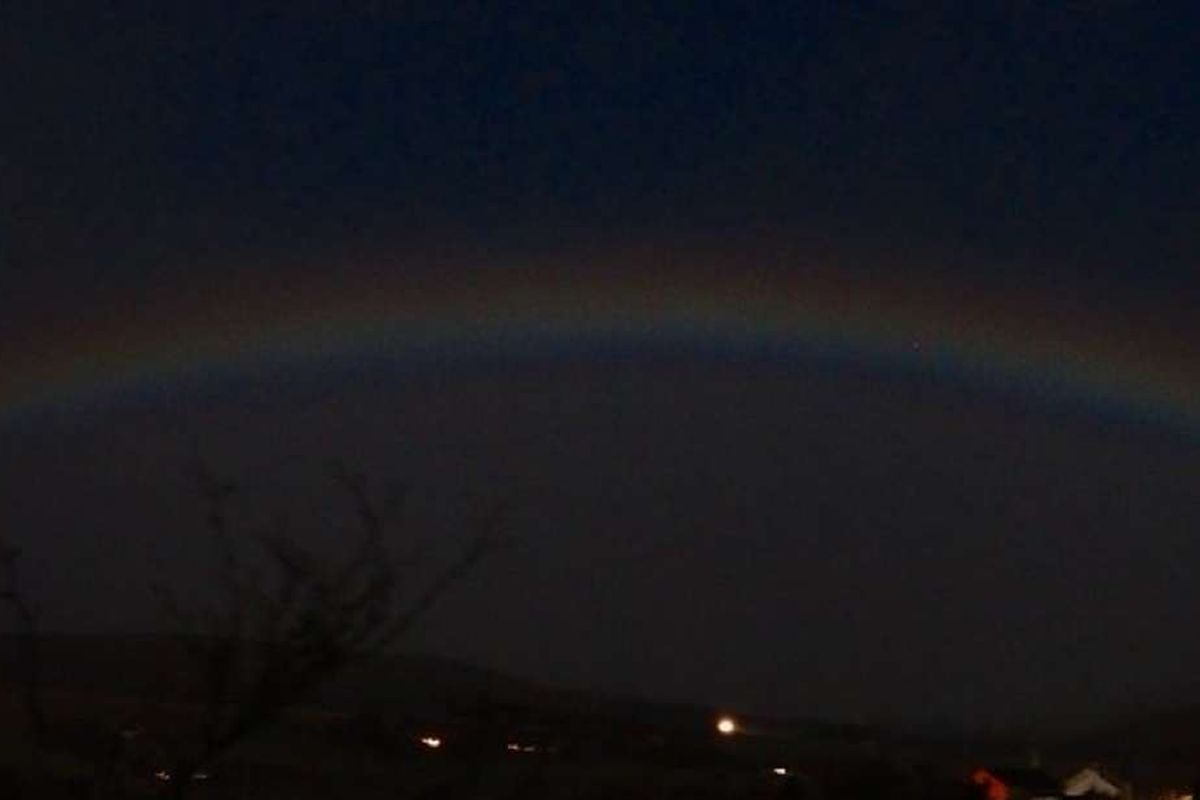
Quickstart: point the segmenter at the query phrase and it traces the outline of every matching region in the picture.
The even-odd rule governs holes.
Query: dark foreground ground
[[[1036,741],[1030,736],[986,737],[898,734],[871,727],[741,716],[735,736],[723,735],[716,730],[717,709],[656,703],[554,690],[459,664],[432,659],[405,658],[355,666],[338,682],[219,759],[188,783],[182,795],[203,798],[761,798],[924,798],[962,800],[981,796],[969,777],[980,766],[1027,766],[1036,759],[1048,780],[1057,781],[1087,763],[1098,765],[1140,800],[1175,800],[1191,791],[1200,769],[1200,714],[1178,711],[1126,720],[1086,733]],[[50,718],[49,733],[36,748],[26,724],[18,685],[0,682],[0,799],[178,797],[170,753],[195,730],[196,706],[177,681],[185,665],[175,641],[143,637],[134,639],[54,639],[46,642],[43,699]]]

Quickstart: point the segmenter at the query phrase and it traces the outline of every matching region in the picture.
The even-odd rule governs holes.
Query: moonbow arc
[[[356,359],[387,359],[421,368],[443,369],[484,359],[591,358],[606,352],[673,353],[699,358],[801,360],[814,358],[867,362],[901,370],[944,371],[970,375],[1023,391],[1070,398],[1200,436],[1200,365],[1187,363],[1159,341],[1137,337],[1101,318],[1054,319],[1051,309],[1000,303],[965,308],[943,298],[798,281],[783,283],[736,281],[698,287],[663,281],[640,280],[593,285],[507,286],[488,285],[435,292],[389,287],[377,293],[302,292],[281,309],[267,302],[193,307],[146,322],[113,319],[96,323],[80,334],[39,342],[21,351],[2,352],[6,367],[0,378],[0,424],[49,408],[72,409],[91,407],[140,388],[202,383],[213,376],[296,370]]]

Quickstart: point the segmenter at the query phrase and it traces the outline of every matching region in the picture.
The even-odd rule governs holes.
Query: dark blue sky
[[[141,275],[213,248],[297,248],[316,240],[435,231],[532,248],[565,241],[686,236],[700,230],[768,229],[836,249],[855,241],[868,250],[931,251],[979,270],[1056,271],[1155,287],[1193,283],[1200,76],[1190,35],[1197,21],[1184,4],[882,3],[640,4],[636,9],[572,4],[406,4],[402,12],[380,3],[372,11],[250,3],[38,3],[14,3],[6,13],[4,55],[10,121],[3,135],[6,264],[27,272],[70,261],[76,270]]]
[[[281,293],[324,252],[338,270],[356,270],[351,254],[470,249],[480,270],[553,257],[569,271],[631,248],[775,247],[895,284],[1020,287],[1075,307],[1094,301],[1122,320],[1189,319],[1200,295],[1200,70],[1195,9],[1176,3],[856,3],[430,4],[93,3],[9,2],[0,13],[0,335],[4,352],[37,351],[42,329],[67,330],[76,312],[117,318],[211,286]],[[189,568],[178,520],[194,510],[181,469],[198,451],[263,485],[334,453],[413,480],[432,530],[454,530],[463,493],[494,491],[517,498],[522,547],[463,589],[421,634],[417,644],[551,681],[842,717],[930,715],[977,722],[1061,719],[1132,705],[1195,700],[1200,646],[1190,632],[1200,593],[1187,565],[1198,563],[1195,432],[929,373],[878,373],[870,364],[671,359],[627,358],[398,376],[255,376],[41,423],[0,429],[0,519],[25,546],[47,619],[60,628],[134,628],[151,624],[139,580],[155,557]]]

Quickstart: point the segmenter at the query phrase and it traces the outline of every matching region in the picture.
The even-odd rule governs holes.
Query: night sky
[[[203,592],[200,506],[186,470],[198,457],[304,519],[337,512],[320,469],[330,457],[410,488],[412,524],[436,557],[463,541],[475,506],[499,498],[510,508],[514,544],[485,564],[427,619],[408,645],[562,685],[846,720],[942,720],[970,725],[1064,723],[1139,707],[1200,701],[1200,580],[1200,313],[1200,74],[1195,15],[1169,3],[520,3],[87,3],[7,2],[0,35],[0,526],[26,550],[27,582],[51,630],[143,632],[164,624],[147,591],[154,574]]]

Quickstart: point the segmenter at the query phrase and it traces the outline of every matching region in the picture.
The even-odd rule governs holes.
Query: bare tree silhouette
[[[477,527],[462,551],[418,586],[410,585],[424,563],[420,556],[403,557],[396,552],[401,495],[378,501],[364,476],[339,465],[332,469],[333,483],[352,505],[357,538],[343,559],[329,559],[294,536],[285,517],[276,517],[267,530],[247,530],[229,509],[240,488],[201,467],[196,472],[206,511],[205,527],[216,554],[220,598],[214,607],[198,611],[187,607],[167,585],[159,583],[155,590],[177,628],[186,634],[189,653],[201,682],[201,708],[197,736],[174,744],[169,789],[175,797],[186,794],[192,777],[341,671],[354,658],[376,654],[397,642],[452,587],[503,541],[504,513],[494,506],[477,519]]]
[[[41,664],[36,614],[22,590],[19,581],[18,562],[22,552],[19,548],[6,542],[0,541],[0,599],[8,608],[13,618],[16,649],[15,658],[15,670],[26,712],[29,734],[34,743],[40,745],[45,741],[47,732],[47,720],[42,701],[41,682]]]
[[[364,476],[341,465],[330,469],[334,494],[349,501],[349,516],[330,523],[350,532],[351,540],[342,557],[332,556],[303,541],[282,514],[264,526],[235,511],[233,501],[246,495],[236,483],[220,479],[204,466],[194,470],[204,509],[203,534],[212,548],[217,579],[210,598],[186,601],[169,582],[159,580],[151,585],[186,650],[185,660],[194,682],[192,722],[176,726],[169,741],[156,743],[167,768],[158,774],[166,795],[179,798],[190,792],[194,777],[249,737],[268,726],[357,658],[375,655],[395,644],[457,583],[504,541],[505,510],[494,504],[477,516],[465,545],[439,567],[428,555],[398,552],[404,544],[401,493],[378,499]],[[39,633],[35,611],[19,582],[20,549],[0,539],[0,603],[13,617],[14,667],[35,751],[50,747],[52,721],[45,712]],[[111,731],[111,745],[96,753],[91,793],[97,797],[121,797],[127,791],[127,741],[136,731]]]

